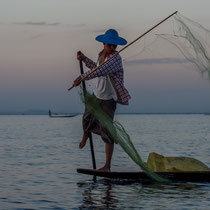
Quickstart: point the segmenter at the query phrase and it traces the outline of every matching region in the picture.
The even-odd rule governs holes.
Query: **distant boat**
[[[73,117],[77,115],[78,114],[68,115],[63,115],[53,114],[52,116],[51,110],[48,111],[49,117],[54,118],[62,118]]]

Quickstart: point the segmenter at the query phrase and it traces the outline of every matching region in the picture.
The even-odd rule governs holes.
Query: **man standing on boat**
[[[113,29],[109,29],[102,35],[97,36],[96,40],[103,43],[104,48],[99,54],[97,64],[93,61],[80,52],[77,55],[77,59],[84,62],[85,64],[90,70],[83,74],[78,77],[74,82],[74,86],[78,86],[81,82],[81,79],[89,80],[97,77],[97,82],[96,87],[94,91],[94,95],[96,98],[96,100],[103,112],[104,112],[113,120],[116,108],[117,103],[125,105],[128,105],[128,100],[130,99],[130,95],[124,86],[124,73],[121,56],[119,54],[103,64],[106,60],[113,56],[116,52],[117,45],[124,45],[128,42],[123,38],[119,36],[117,31]],[[88,138],[89,133],[92,132],[101,136],[102,139],[105,143],[106,161],[104,166],[97,170],[104,171],[110,171],[111,163],[112,156],[114,148],[114,140],[104,127],[97,121],[94,118],[87,108],[83,116],[83,128],[84,132],[82,140],[79,145],[79,148],[82,149],[85,145]],[[97,67],[97,65],[101,65],[97,70],[90,74],[91,71]]]

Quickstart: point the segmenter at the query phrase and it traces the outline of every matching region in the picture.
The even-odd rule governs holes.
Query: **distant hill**
[[[48,113],[48,111],[44,110],[27,110],[25,111],[12,111],[4,112],[0,112],[0,115],[47,115]]]
[[[0,112],[0,115],[47,115],[49,114],[49,110],[41,110],[29,109],[31,110],[21,111],[16,111],[4,112]],[[125,114],[148,115],[164,115],[171,114],[175,115],[180,114],[201,114],[210,115],[210,113],[206,112],[192,113],[181,112],[167,113],[158,112],[142,113],[143,112],[137,113],[128,113],[116,112],[116,114]],[[53,112],[52,114],[62,115],[75,114],[84,114],[82,113],[77,113],[65,112],[59,111],[57,112]]]
[[[16,111],[0,112],[0,115],[47,115],[49,114],[49,110],[29,109],[30,110],[22,111]],[[62,112],[56,112],[56,114],[62,114],[60,115],[67,114],[74,114],[76,113]],[[78,114],[77,112],[76,114]]]

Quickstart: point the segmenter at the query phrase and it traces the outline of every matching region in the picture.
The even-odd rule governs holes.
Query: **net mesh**
[[[82,96],[82,100],[85,104],[85,105],[88,110],[101,125],[105,127],[116,143],[120,145],[122,148],[135,163],[140,166],[143,171],[150,177],[154,180],[160,182],[168,182],[168,180],[158,175],[150,170],[147,166],[142,160],[140,156],[132,142],[129,135],[127,133],[123,127],[119,122],[115,121],[112,120],[101,108],[98,103],[96,99],[93,95],[86,91]]]
[[[206,74],[207,75],[209,80],[210,80],[210,31],[201,25],[180,14],[178,14],[174,16],[175,20],[175,23],[173,33],[169,34],[162,34],[156,35],[168,41],[176,47],[188,61],[196,65],[197,68],[202,75]]]
[[[152,64],[159,60],[159,64],[170,63],[173,61],[182,65],[187,63],[195,65],[189,69],[196,69],[202,76],[210,81],[210,30],[209,30],[200,24],[186,17],[179,13],[178,13],[169,20],[164,24],[160,26],[156,29],[143,38],[140,42],[136,43],[133,47],[133,53],[131,50],[128,55],[124,59],[125,64],[129,65],[135,63],[135,65],[142,64]]]

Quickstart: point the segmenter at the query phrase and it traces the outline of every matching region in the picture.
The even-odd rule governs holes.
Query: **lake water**
[[[27,116],[0,116],[0,209],[95,209],[168,209],[210,209],[210,183],[190,183],[154,184],[129,183],[100,178],[98,178],[95,182],[91,176],[76,173],[76,168],[92,168],[91,158],[89,144],[82,150],[78,150],[78,145],[82,135],[81,119],[81,115],[71,118],[50,118],[47,116]],[[142,159],[146,161],[150,152],[156,152],[165,156],[182,156],[193,157],[210,166],[210,116],[206,115],[117,115],[116,120],[120,122],[125,127]],[[138,171],[139,167],[134,164],[117,144],[113,156],[112,171]],[[98,136],[93,135],[97,167],[102,166],[105,158],[104,151],[104,144]]]

